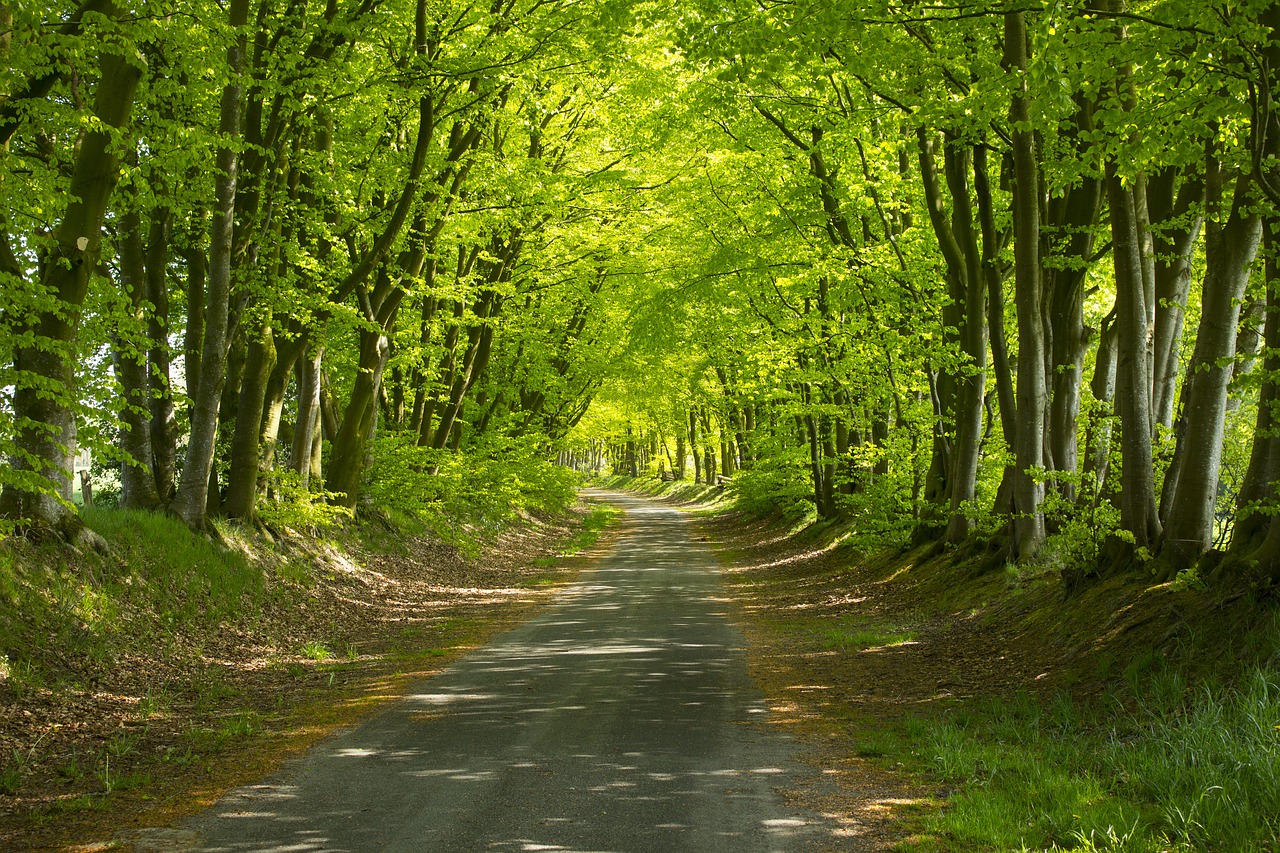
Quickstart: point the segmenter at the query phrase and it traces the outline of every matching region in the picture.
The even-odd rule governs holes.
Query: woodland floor
[[[163,832],[147,832],[211,805],[225,790],[263,776],[273,767],[400,692],[409,681],[436,673],[461,654],[520,621],[560,583],[575,574],[581,560],[554,560],[588,512],[581,506],[568,517],[551,523],[531,520],[504,534],[475,559],[465,559],[456,549],[425,540],[408,541],[394,554],[368,552],[353,546],[320,554],[320,574],[303,602],[270,603],[260,617],[206,632],[138,643],[138,655],[122,657],[86,686],[66,685],[16,695],[0,682],[0,755],[22,756],[24,777],[15,795],[0,797],[0,850],[170,850]],[[320,661],[319,641],[333,655]]]

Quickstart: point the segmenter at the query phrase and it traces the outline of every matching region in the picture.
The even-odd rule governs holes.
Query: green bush
[[[391,433],[380,436],[373,445],[374,460],[363,496],[369,507],[392,517],[417,521],[445,540],[464,548],[471,548],[509,524],[523,512],[559,513],[576,500],[577,474],[554,463],[536,442],[501,436],[463,452],[417,447],[411,435]]]
[[[257,504],[257,514],[262,521],[271,526],[316,531],[336,526],[354,518],[354,512],[349,508],[333,500],[339,495],[327,491],[304,488],[297,473],[289,469],[276,469],[267,474],[268,496]]]
[[[749,468],[735,474],[732,487],[736,500],[736,506],[745,511],[762,516],[777,512],[790,521],[800,518],[813,510],[813,489],[808,472],[808,451],[803,448],[790,447],[765,454]]]

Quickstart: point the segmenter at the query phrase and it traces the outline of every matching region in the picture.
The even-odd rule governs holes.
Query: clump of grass
[[[1280,840],[1280,674],[1259,667],[1235,687],[1206,686],[1190,694],[1179,674],[1157,668],[1139,682],[1122,715],[1106,720],[1061,696],[1044,705],[1024,695],[956,711],[925,722],[914,733],[916,755],[941,781],[958,787],[946,810],[928,820],[935,849],[978,849],[1148,853],[1159,851],[1273,851]]]
[[[322,641],[308,641],[301,646],[301,655],[318,662],[323,662],[332,659],[334,656],[327,644]]]
[[[26,770],[26,756],[20,751],[15,749],[11,751],[10,759],[0,769],[0,794],[11,796],[17,793],[22,783]]]

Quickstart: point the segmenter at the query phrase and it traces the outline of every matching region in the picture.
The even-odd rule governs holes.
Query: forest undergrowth
[[[738,604],[742,628],[751,641],[753,674],[769,698],[775,724],[799,734],[810,749],[818,781],[792,794],[809,806],[838,817],[843,828],[830,849],[952,851],[1272,851],[1280,848],[1280,616],[1272,601],[1187,589],[1133,577],[1111,579],[1065,597],[1058,571],[984,570],[982,558],[964,559],[926,547],[877,553],[856,548],[857,538],[842,526],[743,513],[718,491],[640,481],[639,491],[716,501],[696,505],[701,530],[724,560],[726,586]]]
[[[329,527],[317,536],[257,530],[220,522],[214,538],[193,535],[179,520],[160,514],[112,509],[86,510],[85,521],[110,544],[110,555],[78,554],[59,544],[38,545],[14,538],[0,546],[0,797],[0,849],[85,849],[84,844],[128,845],[130,838],[211,804],[223,791],[266,775],[282,761],[403,692],[407,682],[439,672],[453,659],[522,619],[581,566],[564,558],[590,547],[615,514],[609,507],[577,505],[566,512],[531,511],[466,548],[385,523]]]

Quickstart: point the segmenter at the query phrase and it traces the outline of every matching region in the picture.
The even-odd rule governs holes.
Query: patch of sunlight
[[[335,751],[334,755],[340,757],[371,757],[379,754],[380,750],[365,748],[344,748]]]
[[[900,576],[915,568],[915,563],[910,563],[902,566],[893,573],[879,582],[885,584],[890,583],[897,579]]]
[[[499,694],[487,693],[424,693],[410,695],[410,699],[432,705],[443,705],[460,701],[485,701],[499,698]]]
[[[920,645],[921,643],[916,640],[904,639],[900,641],[890,642],[877,646],[866,648],[858,653],[863,654],[884,651],[889,649],[902,648],[909,646]]]

